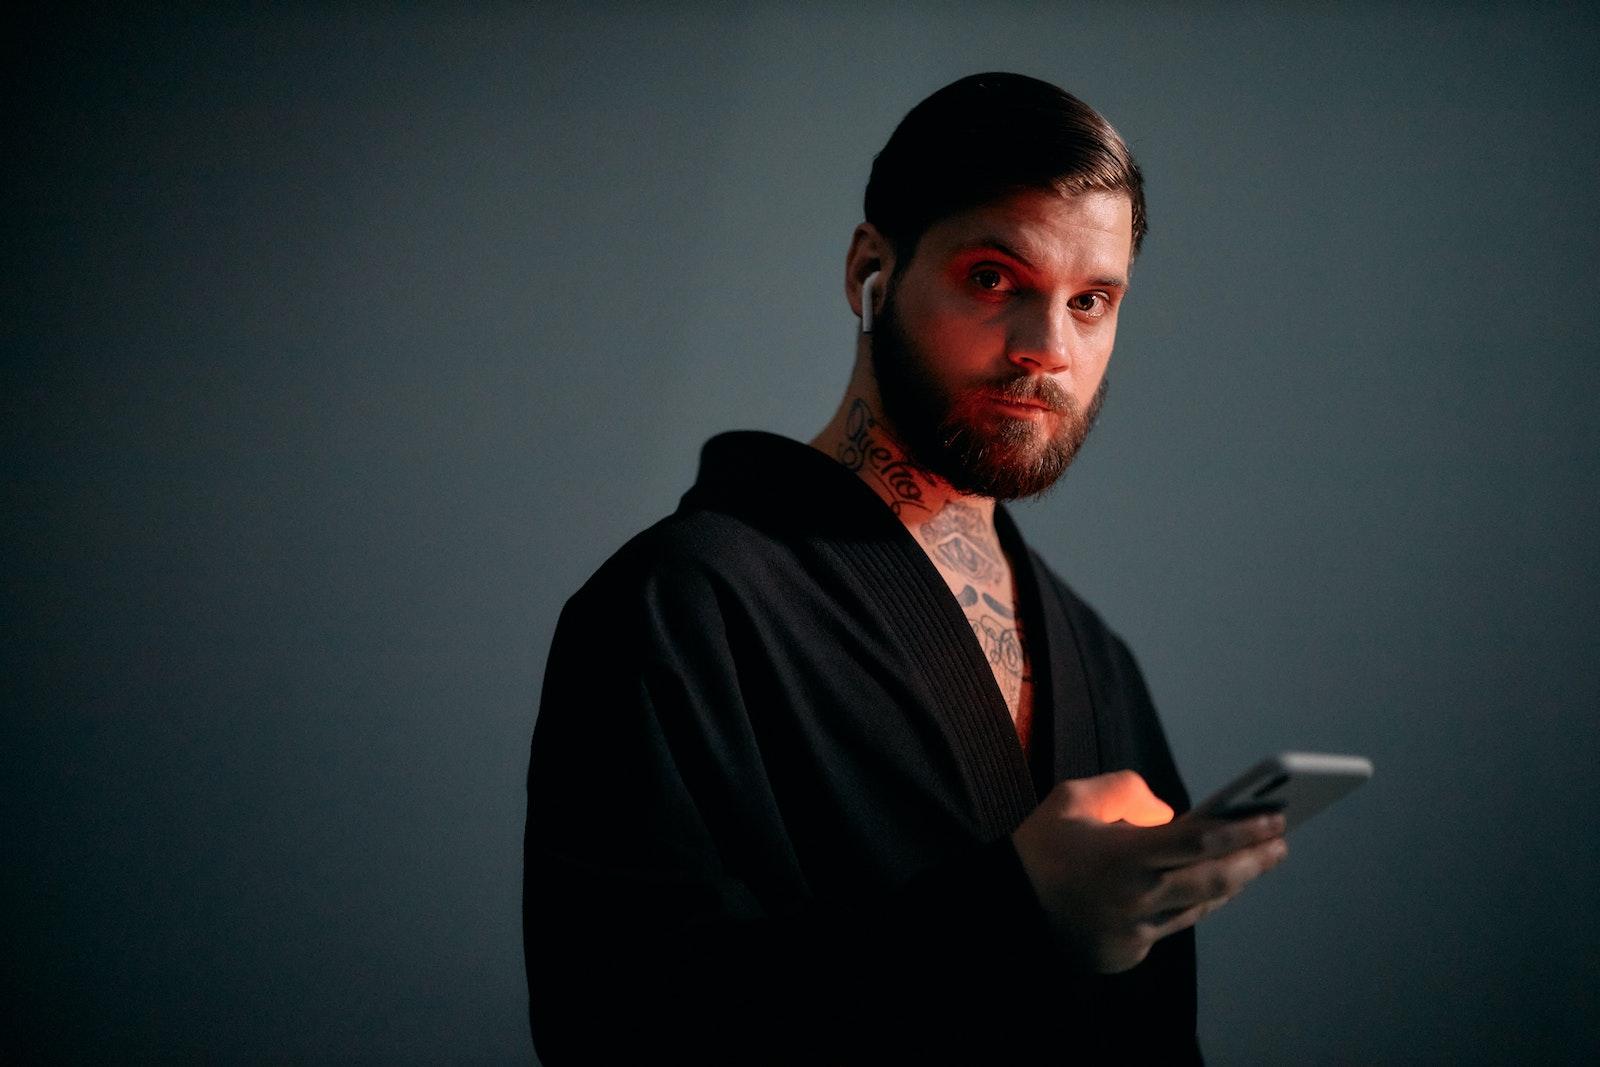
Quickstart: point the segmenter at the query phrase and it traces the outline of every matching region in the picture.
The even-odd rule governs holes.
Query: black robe
[[[1077,973],[1055,951],[1009,835],[1056,781],[1132,767],[1179,813],[1189,804],[1141,676],[1125,644],[1024,545],[1003,507],[995,525],[1015,572],[1020,618],[1031,649],[1035,704],[1031,762],[1024,754],[991,668],[953,594],[908,530],[857,476],[807,445],[749,431],[712,438],[680,510],[627,543],[565,606],[552,644],[532,747],[525,854],[524,932],[535,1046],[548,1067],[577,1062],[884,1062],[1069,1063],[1154,1054],[1163,1062],[1196,1061],[1193,932],[1165,938],[1136,969],[1111,977]]]

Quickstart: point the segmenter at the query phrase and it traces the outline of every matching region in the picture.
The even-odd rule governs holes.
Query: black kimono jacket
[[[529,768],[523,926],[535,1046],[545,1063],[859,1062],[1072,1063],[1155,1055],[1162,1062],[1196,1061],[1193,932],[1165,938],[1139,967],[1115,977],[1080,974],[1052,950],[1043,915],[1008,836],[1056,781],[1132,767],[1179,813],[1189,805],[1142,678],[1125,645],[1022,542],[1004,508],[995,510],[999,535],[1015,570],[1021,617],[1032,648],[1035,710],[1031,762],[1024,754],[989,664],[948,586],[901,522],[857,476],[805,444],[747,431],[712,438],[680,510],[629,542],[565,605],[550,653]]]

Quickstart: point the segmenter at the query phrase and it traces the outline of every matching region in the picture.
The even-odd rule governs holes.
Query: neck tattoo
[[[908,519],[914,514],[932,515],[932,510],[926,496],[932,477],[910,461],[900,456],[880,427],[868,404],[858,397],[851,404],[846,417],[844,435],[836,450],[836,457],[845,467],[866,477],[888,504],[897,517]]]

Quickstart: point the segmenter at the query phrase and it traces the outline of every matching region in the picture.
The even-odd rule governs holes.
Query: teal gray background
[[[1290,861],[1200,928],[1202,1040],[1215,1064],[1583,1062],[1600,1042],[1600,886],[1596,471],[1600,469],[1597,16],[1590,5],[986,5],[704,7],[301,5],[128,16],[5,14],[4,284],[0,288],[4,583],[1,1059],[512,1063],[529,1057],[518,913],[524,770],[546,647],[561,603],[621,541],[674,506],[710,433],[745,426],[807,437],[824,423],[846,379],[855,324],[842,297],[842,262],[872,155],[915,101],[963,73],[1009,68],[1056,81],[1100,107],[1131,142],[1148,175],[1152,229],[1125,308],[1105,416],[1078,463],[1051,497],[1017,509],[1024,530],[1139,653],[1191,790],[1201,795],[1265,753],[1293,747],[1366,753],[1379,769],[1371,785],[1294,836]]]

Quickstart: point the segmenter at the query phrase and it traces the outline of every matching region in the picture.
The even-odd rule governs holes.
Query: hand
[[[1156,797],[1137,773],[1121,771],[1091,778],[1062,781],[1012,835],[1014,845],[1059,942],[1072,957],[1098,973],[1127,970],[1143,960],[1157,940],[1188,927],[1221,906],[1286,855],[1284,816],[1275,814],[1228,820],[1187,815],[1173,822],[1171,809]]]

